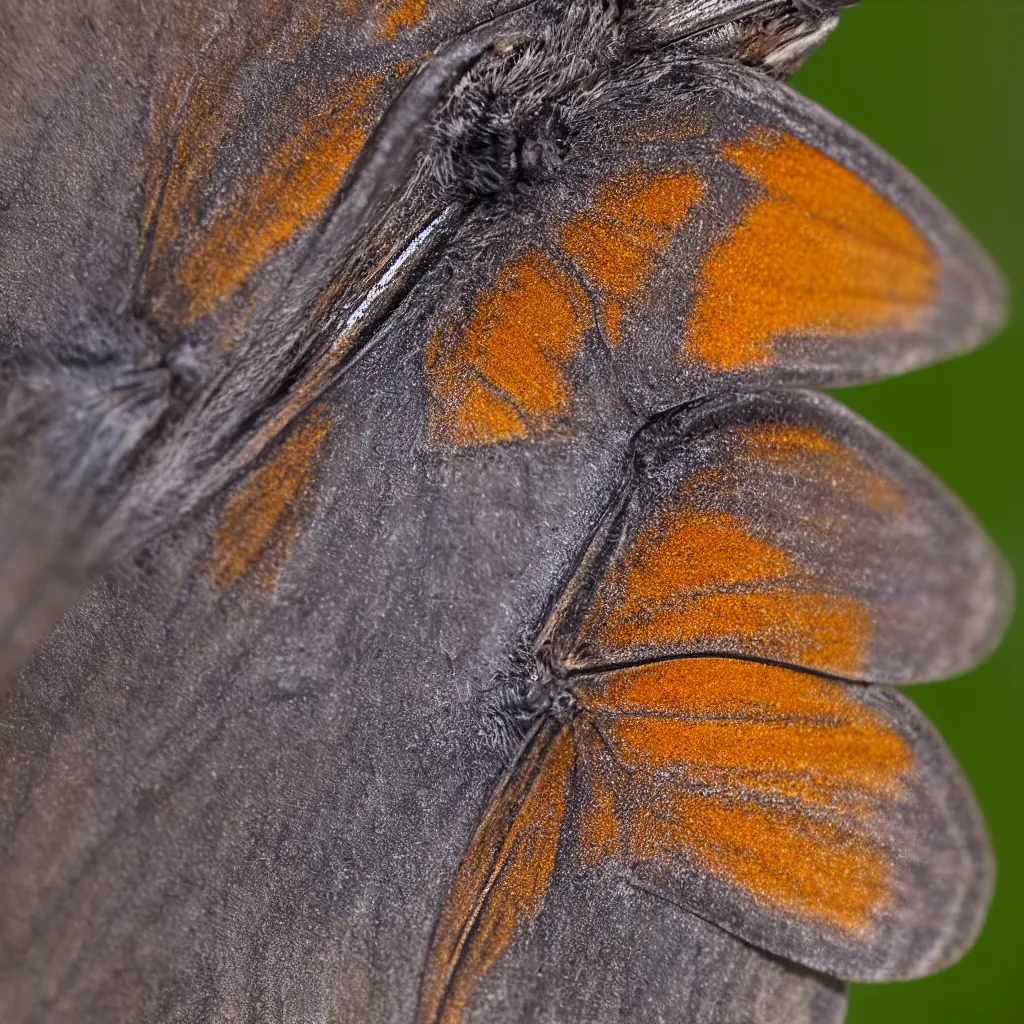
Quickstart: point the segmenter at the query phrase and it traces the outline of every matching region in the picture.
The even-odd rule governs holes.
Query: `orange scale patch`
[[[574,755],[570,734],[558,727],[549,727],[548,735],[536,744],[505,788],[492,799],[485,818],[466,853],[437,924],[431,950],[418,1019],[431,1024],[458,1024],[473,986],[509,946],[521,924],[535,916],[553,875],[567,802]]]
[[[615,672],[599,685],[590,685],[585,701],[588,709],[614,716],[606,731],[625,760],[654,769],[679,764],[700,765],[753,777],[788,778],[800,773],[810,784],[800,792],[812,796],[817,788],[831,799],[837,787],[851,787],[874,796],[895,796],[894,782],[911,766],[907,744],[880,717],[851,698],[845,686],[800,672],[757,663],[710,658],[668,662]]]
[[[852,786],[873,795],[889,792],[893,783],[892,762],[901,764],[905,746],[896,735],[879,729],[864,714],[828,727],[819,723],[730,719],[718,721],[691,721],[670,717],[649,717],[624,714],[615,717],[606,730],[627,765],[652,769],[689,766],[736,776],[747,785],[761,777],[760,790],[776,790],[779,780],[791,780],[791,790],[811,804],[833,800],[838,789]]]
[[[390,41],[395,39],[400,35],[412,30],[422,22],[427,12],[427,0],[385,0],[384,7],[385,15],[381,23],[380,31],[383,38]]]
[[[703,186],[695,176],[689,174],[636,172],[606,184],[597,194],[593,209],[573,219],[561,228],[559,238],[562,249],[576,264],[600,298],[605,331],[612,344],[619,344],[626,307],[646,304],[645,293],[659,257],[668,246],[674,233],[682,226],[691,207],[702,197]]]
[[[683,855],[697,866],[747,892],[758,902],[776,910],[787,911],[853,935],[869,934],[873,920],[891,901],[890,865],[883,851],[864,834],[843,825],[812,819],[780,809],[770,809],[754,802],[725,802],[678,792],[661,814],[646,808],[638,812],[632,823],[630,853],[637,860],[657,861],[667,857]]]
[[[723,512],[700,513],[671,509],[637,536],[625,562],[622,586],[623,599],[615,608],[615,619],[642,616],[673,601],[682,593],[777,579],[792,573],[791,561],[783,551],[751,535],[740,517]]]
[[[593,866],[621,854],[621,842],[620,835],[621,823],[616,801],[615,788],[607,770],[602,770],[599,748],[600,740],[588,729],[577,722],[573,730],[578,733],[582,730],[580,745],[584,756],[590,760],[589,771],[590,792],[584,800],[577,841],[578,851],[585,866]]]
[[[380,75],[369,75],[327,97],[320,111],[306,119],[251,178],[239,187],[231,204],[216,213],[177,270],[177,280],[190,296],[189,316],[193,321],[211,312],[221,302],[236,292],[258,266],[291,243],[301,231],[311,227],[323,213],[342,182],[344,173],[363,147],[383,98]]]
[[[685,713],[710,718],[780,718],[826,719],[834,717],[839,706],[847,713],[860,712],[860,706],[846,697],[843,689],[806,674],[759,663],[712,657],[668,661],[613,672],[607,676],[593,677],[586,690],[586,707],[624,713],[642,710],[679,714]]]
[[[642,645],[670,650],[697,643],[708,649],[723,641],[747,653],[835,672],[856,672],[860,667],[872,632],[870,614],[863,602],[846,596],[807,592],[807,578],[786,552],[753,535],[743,518],[725,513],[697,513],[671,509],[637,536],[631,548],[603,585],[581,631],[584,638],[615,649]]]
[[[219,587],[231,587],[244,576],[254,574],[266,589],[272,588],[283,565],[288,561],[300,523],[302,494],[311,480],[315,460],[331,425],[330,418],[315,409],[308,421],[284,440],[271,458],[251,474],[224,509],[208,567],[212,582]]]
[[[584,295],[552,261],[537,250],[531,250],[501,272],[493,289],[479,295],[471,321],[460,334],[450,330],[437,331],[427,348],[424,359],[431,397],[427,432],[434,444],[464,446],[524,438],[553,428],[569,416],[574,398],[567,370],[582,347],[585,330],[591,325]]]
[[[620,642],[642,643],[649,645],[703,645],[713,650],[719,646],[778,661],[793,663],[827,672],[855,674],[860,671],[872,630],[870,613],[862,601],[841,596],[780,589],[767,592],[708,594],[694,597],[679,610],[667,609],[654,615],[638,629],[634,626],[619,638]]]
[[[597,722],[615,750],[623,771],[595,758],[593,771],[615,776],[616,793],[628,787],[638,799],[610,805],[596,798],[590,814],[595,823],[580,831],[581,858],[588,864],[610,856],[655,861],[682,857],[744,889],[761,902],[852,931],[861,930],[888,899],[888,866],[869,829],[880,804],[900,799],[913,764],[911,747],[880,715],[854,700],[845,686],[793,670],[727,659],[689,659],[639,667],[591,678],[579,684],[586,733],[598,745]],[[628,836],[625,847],[608,850],[603,843],[605,835]],[[595,794],[611,782],[606,778],[591,784]],[[708,793],[692,791],[701,784]]]
[[[783,134],[762,132],[739,143],[724,146],[722,154],[764,189],[724,240],[711,250],[701,266],[696,300],[689,320],[683,356],[697,358],[713,370],[724,371],[771,364],[776,340],[783,337],[845,337],[882,331],[912,329],[935,296],[939,262],[925,239],[898,209],[849,171],[802,142]]]
[[[174,80],[167,98],[155,107],[147,157],[150,167],[146,207],[144,216],[148,234],[152,235],[152,247],[146,268],[148,284],[156,268],[162,267],[170,251],[182,235],[182,228],[196,213],[197,198],[204,191],[213,167],[218,142],[227,131],[232,112],[225,100],[227,85],[225,71],[199,80],[183,110],[182,94],[186,91],[188,76],[184,69]],[[168,138],[176,136],[168,154]]]

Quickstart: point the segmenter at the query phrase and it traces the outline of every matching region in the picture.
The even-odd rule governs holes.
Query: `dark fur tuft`
[[[421,174],[432,180],[443,200],[460,202],[514,195],[518,190],[558,176],[578,125],[613,81],[632,80],[642,92],[669,66],[698,58],[736,59],[778,78],[790,74],[835,25],[838,0],[812,4],[798,0],[775,0],[753,15],[739,13],[733,21],[716,10],[695,11],[677,2],[620,4],[603,0],[574,0],[567,4],[548,4],[538,15],[537,35],[483,58],[456,86],[433,126],[432,139],[421,160]]]
[[[508,193],[537,181],[551,178],[559,169],[570,144],[575,110],[585,106],[593,89],[599,88],[605,70],[622,54],[618,7],[590,2],[573,2],[558,19],[548,23],[538,36],[510,50],[484,60],[457,85],[434,128],[434,144],[429,151],[429,171],[447,197],[459,201]]]

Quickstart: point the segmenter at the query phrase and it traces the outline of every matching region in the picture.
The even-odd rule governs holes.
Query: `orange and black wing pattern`
[[[638,436],[626,484],[605,515],[538,637],[534,677],[542,694],[534,731],[497,792],[463,860],[439,920],[425,976],[421,1021],[460,1022],[478,984],[537,915],[560,870],[608,872],[768,952],[841,979],[874,980],[919,976],[949,963],[973,940],[987,904],[992,874],[984,830],[970,794],[942,741],[907,699],[882,684],[933,679],[964,669],[988,651],[1002,628],[1006,581],[1000,560],[969,516],[923,469],[830,398],[801,392],[724,395],[658,420]],[[958,553],[937,572],[934,551]]]
[[[912,178],[859,137],[754,68],[696,61],[622,60],[579,103],[556,90],[544,100],[553,121],[528,117],[508,128],[517,146],[558,150],[523,181],[505,180],[489,192],[461,184],[445,141],[447,100],[475,88],[487,99],[487,81],[504,81],[509,97],[525,87],[536,55],[524,41],[538,25],[527,6],[475,0],[248,4],[244,17],[222,0],[165,4],[158,26],[109,11],[95,23],[112,47],[141,54],[120,79],[145,79],[146,95],[130,90],[132,111],[104,126],[104,165],[69,159],[90,195],[65,188],[66,207],[16,220],[10,250],[35,254],[17,272],[37,286],[50,272],[41,252],[65,253],[67,228],[99,195],[124,194],[110,225],[97,213],[95,229],[129,238],[110,250],[82,231],[82,266],[115,262],[109,348],[137,353],[109,390],[140,392],[120,431],[127,447],[162,448],[150,459],[113,455],[135,505],[110,532],[128,548],[237,478],[372,344],[420,361],[424,378],[421,414],[429,447],[445,453],[583,433],[614,418],[627,434],[652,415],[724,387],[826,385],[876,378],[963,350],[980,340],[1001,315],[1002,285],[983,254]],[[27,518],[55,515],[54,531],[64,530],[64,503],[49,503]],[[74,121],[79,79],[62,90]],[[616,18],[601,21],[613,50]],[[55,406],[83,404],[59,389]],[[66,562],[87,545],[69,541]],[[461,146],[487,149],[472,134]],[[569,32],[568,62],[580,43]],[[65,337],[64,319],[49,333]],[[54,486],[37,480],[25,492]]]
[[[783,664],[853,680],[902,684],[946,678],[972,666],[993,647],[1004,625],[1007,585],[997,553],[960,504],[925,470],[882,435],[829,398],[799,391],[722,397],[665,418],[644,432],[634,454],[635,481],[623,496],[621,508],[601,526],[588,559],[602,570],[578,575],[561,600],[542,639],[552,661],[574,672],[694,655],[730,655]]]
[[[828,398],[793,390],[874,380],[969,349],[1002,318],[999,274],[952,218],[902,168],[774,78],[829,31],[844,0],[338,0],[170,0],[162,4],[39,0],[11,11],[0,52],[16,67],[0,130],[17,201],[4,201],[3,322],[19,326],[0,410],[0,671],[9,671],[96,573],[176,525],[150,581],[107,587],[58,637],[39,673],[59,681],[85,644],[103,652],[93,679],[117,714],[157,665],[185,696],[139,703],[144,763],[154,735],[180,736],[198,694],[197,721],[246,730],[210,746],[210,772],[192,757],[179,774],[82,768],[89,755],[108,759],[110,743],[68,744],[77,773],[56,803],[38,798],[45,846],[22,846],[32,909],[10,925],[69,920],[54,947],[34,939],[16,967],[37,1016],[102,1006],[124,978],[160,1012],[181,995],[255,1019],[268,1010],[330,1018],[330,986],[394,984],[391,1019],[428,1023],[653,1019],[668,1004],[694,1024],[833,1024],[843,1015],[841,980],[914,977],[952,961],[976,935],[992,880],[986,837],[971,795],[938,736],[891,686],[951,676],[985,656],[1002,628],[1008,588],[1000,561],[969,516],[924,470]],[[470,673],[487,661],[504,737],[518,748],[454,864],[439,823],[472,799]],[[428,758],[400,779],[420,732],[401,728],[421,709],[431,737],[455,722],[441,801],[425,815]],[[356,917],[381,918],[371,889],[395,887],[394,919],[332,980],[329,965]],[[96,988],[84,951],[129,886],[135,912],[117,918],[124,954],[100,948]],[[513,999],[521,979],[548,971],[563,993],[541,1012]],[[81,793],[80,841],[53,846],[52,811]],[[63,889],[59,853],[87,907],[33,916]],[[331,706],[300,694],[302,726],[273,717],[306,675]],[[398,942],[422,940],[436,910],[417,995]],[[123,823],[131,846],[95,848],[98,821]],[[405,686],[425,645],[450,661]],[[123,608],[153,623],[153,661]],[[114,881],[80,885],[82,856]],[[407,875],[427,821],[432,856]],[[144,855],[154,835],[171,870],[155,871]],[[219,523],[192,513],[221,493]],[[453,679],[463,717],[447,716]],[[434,907],[437,864],[450,874]],[[310,813],[286,822],[297,798]],[[36,967],[57,964],[40,989]],[[159,904],[134,898],[158,885]]]
[[[148,172],[137,298],[166,331],[201,325],[224,333],[223,344],[254,329],[253,313],[266,313],[264,292],[279,296],[281,272],[296,274],[303,263],[301,244],[330,214],[351,169],[386,110],[423,61],[489,13],[486,3],[429,4],[421,0],[327,4],[307,2],[285,4],[264,0],[248,5],[245,16],[234,19],[220,0],[168,5],[167,22],[161,38],[146,159]]]
[[[0,121],[0,142],[18,198],[4,205],[1,317],[12,326],[0,405],[0,442],[16,450],[0,490],[5,539],[0,551],[8,584],[0,601],[0,643],[6,663],[15,664],[99,565],[157,531],[232,479],[310,405],[354,346],[341,325],[438,204],[424,189],[399,204],[392,193],[407,187],[422,139],[401,123],[396,134],[410,138],[380,169],[381,125],[410,114],[399,100],[421,66],[443,60],[448,45],[494,15],[491,0],[343,0],[339,3],[217,0],[174,0],[143,10],[138,5],[43,0],[6,21],[0,63],[9,100]],[[357,177],[364,187],[359,205],[368,218],[341,217]],[[450,82],[413,91],[431,113]]]
[[[443,448],[514,442],[577,430],[593,418],[596,396],[618,395],[622,405],[645,417],[724,388],[839,385],[867,381],[919,366],[970,347],[986,336],[1003,316],[1003,285],[995,269],[951,217],[909,175],[859,136],[780,84],[740,70],[717,73],[704,69],[698,77],[665,78],[656,100],[638,111],[629,102],[628,83],[602,97],[601,118],[581,128],[571,167],[555,182],[538,182],[512,210],[477,209],[453,238],[448,257],[459,278],[427,275],[421,295],[432,319],[422,327],[429,439]]]

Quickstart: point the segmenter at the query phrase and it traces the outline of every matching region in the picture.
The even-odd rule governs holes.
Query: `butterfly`
[[[992,859],[974,798],[940,737],[894,686],[948,677],[975,665],[999,640],[1010,600],[1006,569],[972,517],[922,466],[817,388],[879,379],[973,347],[1000,324],[1006,299],[998,271],[936,200],[890,159],[781,81],[835,27],[841,2],[798,0],[251,2],[163,5],[51,4],[7,15],[4,70],[17,101],[4,114],[4,364],[1,652],[11,681],[0,708],[0,1006],[5,1020],[583,1021],[819,1022],[843,1019],[846,981],[915,977],[950,964],[976,937],[991,893]]]

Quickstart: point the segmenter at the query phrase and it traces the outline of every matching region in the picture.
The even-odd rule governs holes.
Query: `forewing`
[[[176,1],[145,10],[133,3],[43,1],[4,12],[3,52],[4,109],[0,116],[4,238],[0,306],[5,320],[42,349],[58,349],[64,339],[58,329],[88,313],[126,308],[160,324],[168,334],[212,313],[219,329],[232,319],[238,337],[261,270],[312,227],[325,212],[378,117],[425,56],[492,13],[493,4],[477,0],[428,3],[393,0],[375,4],[256,1],[241,10],[233,0]]]
[[[432,339],[425,344],[425,371],[433,386],[433,439],[466,445],[521,440],[550,428],[550,417],[532,418],[532,409],[571,408],[564,381],[517,358],[526,345],[564,363],[579,352],[600,353],[613,372],[606,388],[644,418],[722,388],[854,384],[910,369],[972,347],[1001,322],[1005,299],[1000,275],[964,231],[911,176],[860,136],[790,89],[751,70],[685,61],[663,68],[651,59],[594,88],[586,104],[557,103],[552,119],[565,135],[560,158],[548,177],[540,169],[511,194],[483,197],[454,234],[445,257],[461,276],[452,295],[429,303],[430,323],[415,328]],[[480,285],[473,307],[459,305],[482,253],[503,270]],[[510,388],[530,393],[526,410],[504,400]],[[521,282],[542,277],[554,299]],[[576,321],[567,329],[566,295],[572,295]],[[590,305],[588,318],[579,318],[581,298]],[[484,363],[503,362],[494,375]]]
[[[566,203],[548,219],[556,225],[556,244],[584,279],[599,308],[605,336],[636,406],[652,412],[722,384],[827,386],[865,381],[910,369],[972,346],[1000,323],[1005,299],[999,275],[962,229],[910,175],[859,135],[786,87],[745,69],[720,69],[712,65],[677,69],[640,110],[614,88],[605,98],[604,118],[575,154],[583,187],[575,208]]]
[[[10,204],[6,261],[9,319],[39,328],[17,348],[32,364],[42,352],[85,369],[91,399],[81,423],[79,394],[47,379],[47,361],[9,375],[26,394],[44,379],[42,409],[67,408],[69,417],[30,423],[40,434],[38,465],[13,471],[13,521],[49,508],[46,534],[66,548],[109,550],[89,538],[103,524],[129,548],[181,516],[264,450],[339,372],[404,296],[405,313],[388,324],[417,336],[430,393],[427,434],[437,447],[519,442],[554,432],[576,432],[600,417],[629,410],[638,420],[727,383],[833,383],[880,376],[967,347],[998,321],[1002,306],[999,279],[966,236],[910,178],[858,137],[762,74],[680,54],[613,59],[590,90],[552,91],[543,119],[530,112],[530,74],[540,66],[521,41],[528,12],[465,90],[493,78],[514,111],[507,126],[487,104],[473,108],[467,137],[456,126],[423,134],[452,84],[501,36],[490,3],[341,5],[258,3],[242,19],[226,1],[165,7],[157,24],[125,6],[70,13],[52,4],[62,36],[42,18],[17,24],[20,53],[42,44],[66,77],[60,89],[13,59],[12,103],[2,122],[18,197],[52,194],[51,215],[41,222],[19,198]],[[500,128],[525,168],[481,193],[481,168],[460,158]],[[64,498],[43,471],[63,447],[85,481],[105,480],[103,501],[84,484]],[[81,24],[117,45],[115,84],[76,34]],[[26,588],[46,589],[49,569],[29,551],[24,584],[9,589],[16,619]],[[49,124],[97,124],[96,136],[77,140],[74,176],[65,137]],[[44,284],[81,264],[96,270],[73,294]],[[73,500],[86,543],[60,538]],[[23,448],[26,420],[0,423],[6,444]],[[93,368],[111,362],[119,394]],[[30,549],[25,531],[9,530],[13,544]],[[53,615],[22,631],[28,644]],[[44,93],[48,118],[31,116]],[[428,72],[409,76],[431,54]],[[109,442],[90,444],[108,426]]]
[[[872,428],[824,395],[793,393],[725,396],[673,415],[652,426],[638,442],[632,478],[601,526],[542,638],[552,661],[571,671],[686,656],[728,653],[870,682],[909,683],[945,677],[969,668],[994,645],[1005,623],[1009,584],[1001,560],[969,514],[931,475]]]
[[[700,658],[671,661],[578,680],[574,689],[583,708],[575,731],[591,778],[577,846],[584,863],[614,863],[626,874],[763,949],[844,979],[877,981],[919,976],[945,967],[974,942],[991,890],[991,861],[980,816],[952,757],[912,703],[893,691],[826,680],[803,672],[733,659]]]
[[[205,327],[243,337],[255,314],[280,295],[290,275],[309,275],[308,254],[300,244],[328,219],[377,122],[426,59],[494,12],[490,0],[459,0],[428,4],[418,0],[387,0],[383,3],[326,5],[309,1],[286,5],[266,0],[247,6],[244,18],[234,19],[223,0],[201,5],[183,5],[171,22],[154,85],[156,96],[146,155],[148,180],[139,298],[168,328],[183,330],[212,317]],[[358,254],[370,265],[386,256],[388,242],[381,240],[382,250]],[[340,244],[334,253],[336,273],[348,254]],[[332,282],[326,277],[317,282],[321,303]],[[407,211],[405,229],[417,217]],[[408,176],[408,166],[395,172]]]

